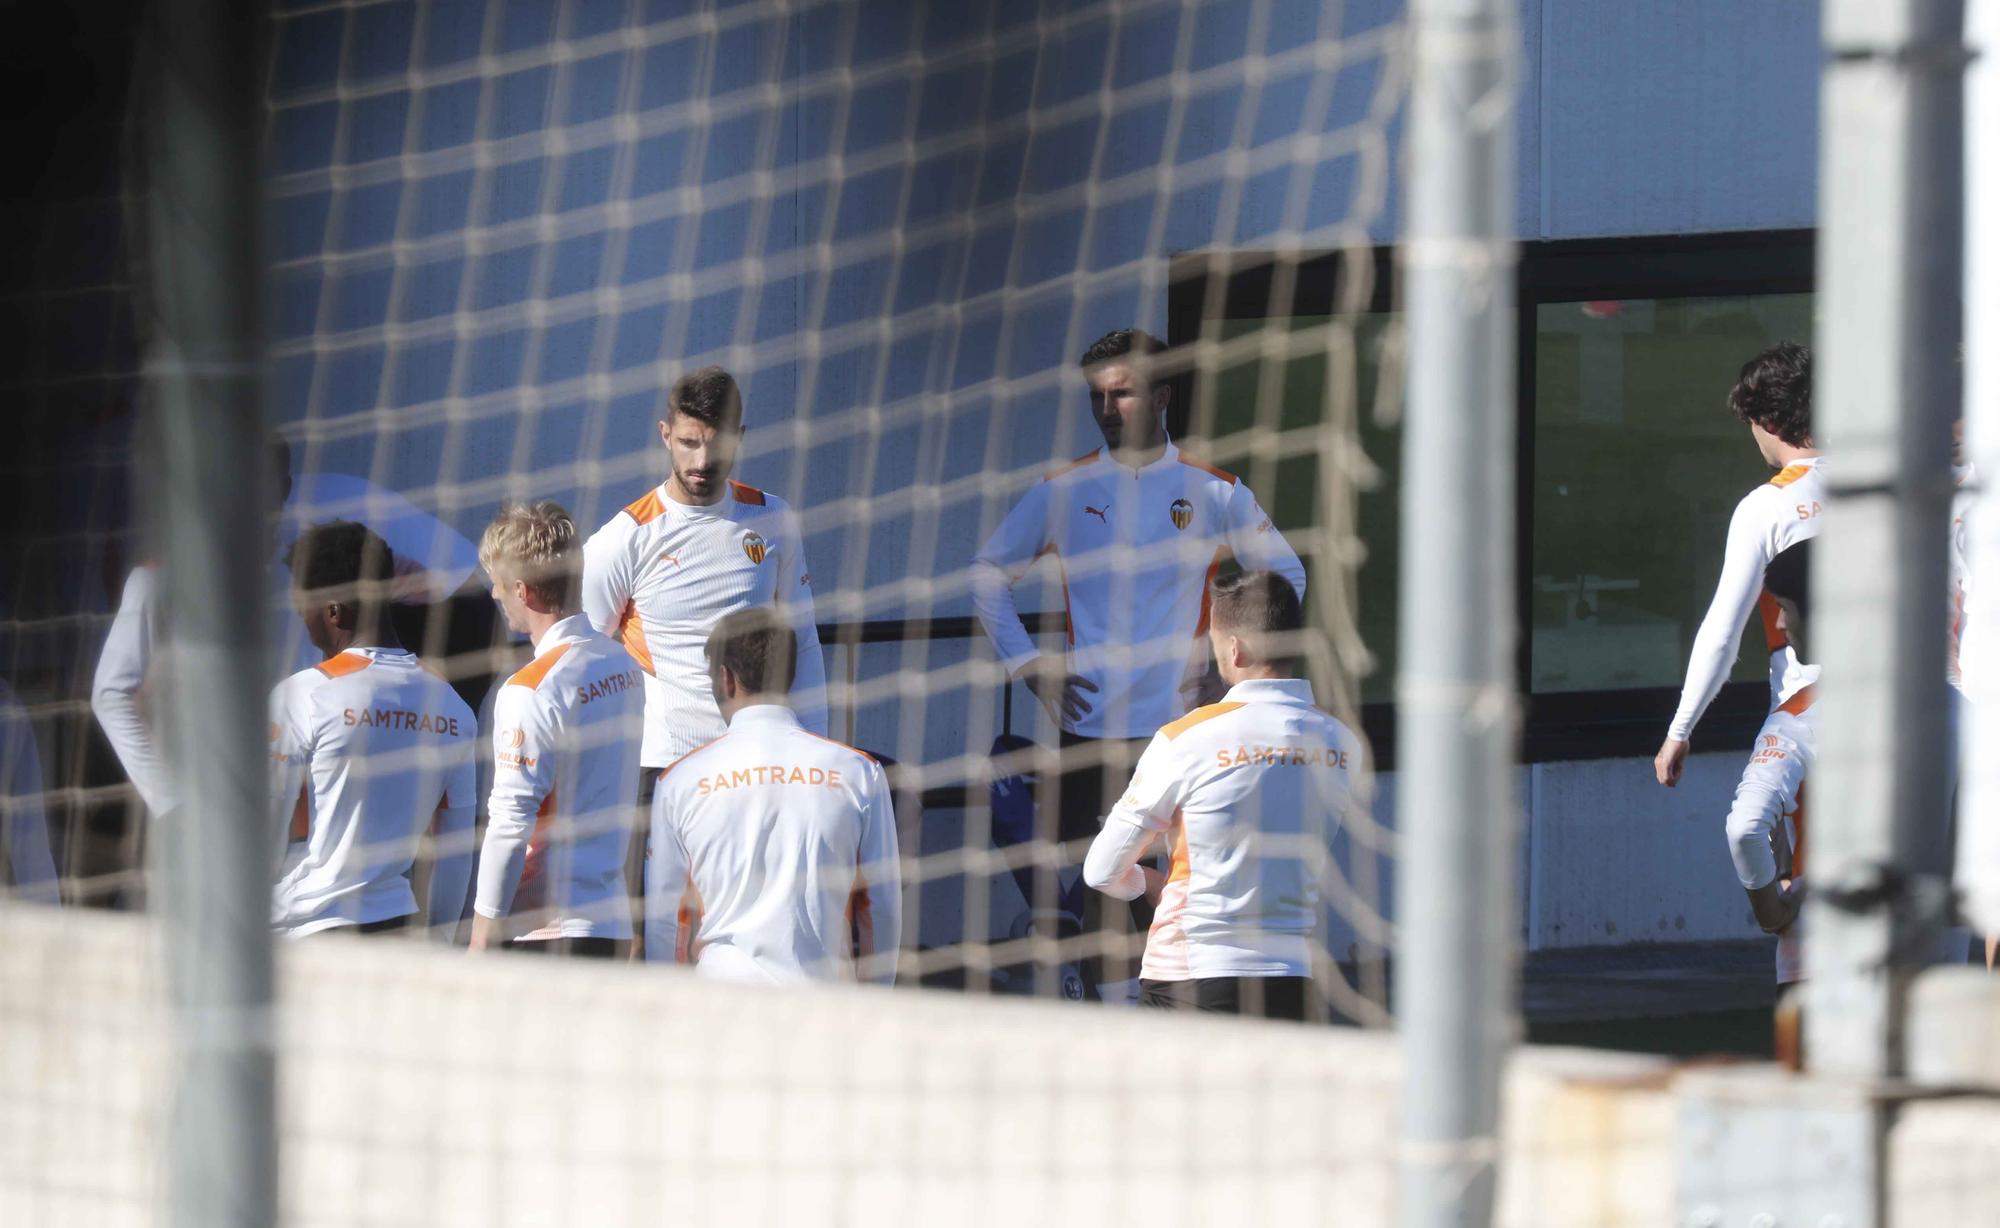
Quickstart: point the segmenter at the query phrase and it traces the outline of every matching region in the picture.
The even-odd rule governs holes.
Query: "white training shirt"
[[[1963,691],[1966,685],[1964,672],[1971,657],[1967,651],[1968,609],[1972,601],[1970,530],[1969,523],[1977,502],[1977,486],[1975,468],[1969,464],[1954,467],[1955,490],[1951,507],[1952,519],[1948,558],[1951,621],[1948,654],[1948,680],[1953,687]]]
[[[645,675],[645,721],[641,764],[661,768],[722,734],[725,726],[711,692],[705,648],[708,635],[723,616],[751,606],[775,606],[797,635],[798,663],[791,696],[806,729],[826,733],[825,672],[797,518],[779,497],[731,480],[717,504],[696,507],[669,498],[664,483],[629,505],[586,542],[582,604],[594,627],[621,640]]]
[[[1054,555],[1061,573],[1068,627],[1067,668],[1099,687],[1081,694],[1091,709],[1064,729],[1092,738],[1144,738],[1189,710],[1193,685],[1209,668],[1207,583],[1231,553],[1245,570],[1271,570],[1285,577],[1304,598],[1306,576],[1299,559],[1242,481],[1182,453],[1172,442],[1158,460],[1134,470],[1098,449],[1055,471],[1025,493],[977,555],[970,574],[976,613],[1010,674],[1038,656],[1037,644],[1022,625],[1011,589],[1043,555]]]
[[[493,712],[494,773],[474,907],[481,916],[517,918],[515,938],[578,937],[630,938],[633,929],[624,872],[636,816],[643,703],[642,674],[629,655],[579,613],[556,622],[535,641],[536,658],[498,689]]]
[[[1769,715],[1758,735],[1753,754],[1740,779],[1726,824],[1730,850],[1742,886],[1751,891],[1779,878],[1776,842],[1781,841],[1791,863],[1788,877],[1796,877],[1803,871],[1801,838],[1804,812],[1804,784],[1816,757],[1816,736],[1811,711],[1816,691],[1808,685]],[[1799,919],[1779,935],[1777,978],[1780,985],[1796,981],[1802,974]]]
[[[751,705],[736,712],[725,735],[682,759],[661,776],[656,787],[647,867],[645,955],[653,961],[675,959],[680,905],[691,883],[701,917],[691,945],[698,971],[708,976],[753,983],[851,978],[850,930],[861,928],[873,957],[859,972],[864,979],[892,983],[901,932],[900,879],[893,805],[883,768],[863,752],[812,734],[782,705]]]
[[[1770,708],[1774,709],[1818,678],[1819,666],[1800,663],[1775,623],[1776,607],[1762,587],[1764,569],[1781,550],[1819,534],[1826,495],[1821,457],[1797,460],[1740,500],[1730,522],[1721,574],[1712,601],[1695,635],[1687,675],[1668,734],[1673,740],[1686,741],[1726,680],[1735,661],[1743,628],[1753,608],[1761,610],[1770,662]]]
[[[400,917],[417,910],[408,876],[421,838],[443,809],[437,835],[445,842],[469,832],[475,804],[475,717],[463,700],[406,649],[352,648],[290,677],[273,690],[270,732],[275,826],[293,840],[274,892],[273,926],[296,937],[343,924],[364,924]],[[441,859],[432,883],[432,916],[456,921],[465,900],[464,858]]]
[[[1221,703],[1205,706],[1162,728],[1141,757],[1127,792],[1114,807],[1085,859],[1085,882],[1120,899],[1136,898],[1145,888],[1138,861],[1155,838],[1164,834],[1171,844],[1171,866],[1146,944],[1140,976],[1165,981],[1241,976],[1309,976],[1312,937],[1319,920],[1320,886],[1335,829],[1360,801],[1357,780],[1364,754],[1362,743],[1342,722],[1315,706],[1309,682],[1293,679],[1239,681]]]

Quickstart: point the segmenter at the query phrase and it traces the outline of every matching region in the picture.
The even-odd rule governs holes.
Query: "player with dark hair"
[[[1181,451],[1167,436],[1164,417],[1172,395],[1164,377],[1167,347],[1144,331],[1123,328],[1098,339],[1080,360],[1103,446],[1048,474],[1025,493],[977,555],[970,572],[975,609],[1006,670],[1032,690],[1059,726],[1061,767],[1053,788],[1045,788],[1037,811],[1041,837],[1065,846],[1063,860],[1072,864],[1151,736],[1192,707],[1210,680],[1208,582],[1230,555],[1244,568],[1277,572],[1303,598],[1305,569],[1243,482]],[[1060,575],[1068,627],[1062,655],[1044,655],[1022,624],[1011,590],[1043,556],[1053,556]],[[1078,929],[1095,946],[1105,922],[1097,893],[1083,891]],[[1042,874],[1030,894],[1037,917],[1056,914],[1059,884]],[[1086,961],[1086,981],[1124,980],[1123,958],[1109,965]]]
[[[274,893],[273,925],[293,938],[343,927],[365,932],[401,928],[420,906],[410,877],[426,830],[449,852],[434,859],[429,879],[428,921],[439,938],[452,937],[466,898],[474,805],[476,718],[464,701],[401,644],[387,615],[395,576],[392,554],[382,539],[360,524],[337,521],[307,528],[291,551],[295,606],[311,641],[326,659],[293,675],[273,690],[270,732],[275,830],[290,842]]]
[[[1296,677],[1303,625],[1302,606],[1289,580],[1267,571],[1216,579],[1208,638],[1229,690],[1221,702],[1200,708],[1160,730],[1143,755],[1126,791],[1090,848],[1083,875],[1090,886],[1124,900],[1147,896],[1158,901],[1141,968],[1142,1002],[1148,1005],[1301,1020],[1323,1017],[1324,1003],[1311,982],[1313,935],[1318,926],[1320,891],[1334,829],[1359,802],[1357,780],[1365,753],[1358,737],[1315,703],[1310,683]],[[1164,877],[1139,861],[1161,836],[1171,847],[1170,871]]]
[[[1811,428],[1811,358],[1805,347],[1785,341],[1747,361],[1727,399],[1730,412],[1748,426],[1758,450],[1777,475],[1742,498],[1731,517],[1721,573],[1712,602],[1695,636],[1686,680],[1666,737],[1655,759],[1656,779],[1673,788],[1680,779],[1693,729],[1723,684],[1736,657],[1739,638],[1753,607],[1761,609],[1770,667],[1770,707],[1775,708],[1815,680],[1818,668],[1802,663],[1775,622],[1775,608],[1762,591],[1763,570],[1784,548],[1818,534],[1825,495],[1824,473]]]
[[[798,656],[796,636],[782,617],[764,608],[745,608],[722,617],[705,643],[713,699],[728,725],[725,734],[681,759],[660,776],[654,798],[646,876],[646,957],[664,963],[685,953],[703,975],[759,983],[852,978],[892,983],[901,933],[901,894],[893,804],[883,768],[868,755],[805,730],[785,702]]]
[[[825,675],[798,518],[779,496],[731,479],[744,431],[742,399],[734,378],[717,366],[688,372],[672,385],[657,432],[670,460],[667,479],[629,505],[591,536],[584,548],[582,608],[596,628],[620,640],[645,674],[641,801],[649,797],[660,770],[722,733],[726,724],[711,690],[704,648],[710,631],[729,613],[753,607],[773,607],[797,636],[799,664],[790,699],[806,729],[826,732]]]

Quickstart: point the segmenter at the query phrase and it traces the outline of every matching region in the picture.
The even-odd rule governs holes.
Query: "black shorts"
[[[1173,981],[1141,979],[1140,1004],[1156,1008],[1227,1014],[1303,1022],[1325,1022],[1328,1017],[1323,1001],[1310,978],[1277,976],[1271,977],[1215,977]]]
[[[515,940],[506,944],[505,950],[527,954],[602,959],[615,958],[620,952],[620,941],[606,937],[564,937],[551,939],[529,940]]]

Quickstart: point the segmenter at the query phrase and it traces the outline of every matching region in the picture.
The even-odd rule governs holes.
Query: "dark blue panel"
[[[404,270],[399,297],[400,301],[395,308],[400,321],[408,322],[444,316],[457,310],[465,261],[457,257],[450,258],[409,266]]]
[[[1208,0],[1195,8],[1196,19],[1190,67],[1196,71],[1241,60],[1245,50],[1252,15],[1249,0]]]
[[[484,332],[472,340],[464,388],[465,395],[477,396],[517,386],[520,382],[526,343],[526,333],[523,329],[497,332]]]
[[[323,247],[332,193],[321,191],[303,195],[278,197],[271,201],[268,210],[271,258],[280,261],[297,259],[320,253]]]
[[[705,44],[697,37],[648,47],[643,53],[640,67],[641,77],[638,105],[642,111],[684,103],[693,98],[697,86]]]
[[[857,67],[902,57],[909,47],[912,19],[908,8],[902,5],[877,3],[854,6],[856,17],[850,63]],[[925,13],[926,24],[935,19],[936,5],[931,5],[932,12]]]
[[[691,356],[718,350],[733,343],[737,339],[736,320],[742,296],[741,289],[731,288],[695,300],[691,306],[682,353]]]
[[[1210,181],[1185,188],[1173,194],[1167,205],[1166,233],[1178,237],[1191,235],[1194,246],[1208,246],[1216,240],[1213,231],[1222,195],[1222,182]]]
[[[1183,164],[1227,149],[1232,141],[1237,106],[1241,98],[1241,86],[1232,84],[1191,98],[1183,106],[1180,138],[1175,154],[1176,161]]]
[[[892,267],[889,257],[880,257],[846,265],[833,271],[829,285],[825,317],[820,323],[823,328],[861,320],[882,314],[886,308]]]
[[[1000,375],[1009,378],[1020,378],[1055,371],[1067,365],[1069,357],[1065,349],[1070,331],[1073,303],[1066,294],[1051,294],[1029,300],[1012,313],[1006,369]]]
[[[492,140],[537,133],[546,126],[554,74],[549,67],[537,67],[494,78],[490,84],[494,92],[492,119],[489,131]]]
[[[448,429],[443,423],[391,428],[379,437],[378,449],[386,464],[382,476],[390,489],[423,489],[435,484],[440,476],[440,460],[450,455],[454,475],[463,475],[462,448],[451,449],[447,441]],[[494,429],[511,430],[511,423],[504,425],[495,422]]]
[[[1016,136],[1003,139],[982,149],[981,164],[974,201],[979,206],[1001,203],[1013,199],[1019,191],[1026,153],[1026,139]]]
[[[809,308],[804,299],[804,279],[795,275],[766,283],[760,288],[750,340],[760,343],[787,336],[798,331],[801,313]]]
[[[468,143],[476,138],[480,90],[480,83],[475,79],[426,90],[421,97],[423,113],[420,125],[420,150],[432,151]]]
[[[755,112],[719,121],[712,125],[708,133],[706,153],[701,182],[711,184],[756,171],[764,112]]]
[[[617,370],[650,364],[658,358],[662,350],[664,331],[667,319],[667,308],[664,304],[626,310],[618,317],[610,362],[611,369]]]
[[[403,151],[410,100],[408,92],[396,92],[356,99],[349,107],[346,162],[352,164],[399,157]]]
[[[565,123],[579,124],[607,118],[616,113],[627,55],[623,51],[609,54],[577,62],[571,68],[567,78],[568,100],[564,113]],[[591,11],[591,6],[584,6],[584,11]]]
[[[941,219],[949,214],[966,209],[970,205],[978,167],[977,152],[962,149],[928,158],[912,166],[904,223],[907,229]]]
[[[803,186],[788,201],[782,197],[774,201],[768,222],[762,254],[767,257],[792,250],[819,239],[829,202],[830,189],[824,182]]]
[[[488,204],[485,217],[486,224],[497,224],[535,215],[540,212],[544,162],[536,159],[503,165],[492,169],[488,192]]]
[[[601,205],[610,198],[615,152],[614,148],[606,146],[570,154],[564,162],[562,183],[557,207],[560,212]]]
[[[1066,276],[1075,271],[1080,250],[1085,212],[1080,206],[1022,223],[1019,247],[1021,259],[1017,277],[1017,285],[1031,286],[1039,282]]]
[[[1267,0],[1267,30],[1264,46],[1264,54],[1272,56],[1307,45],[1319,37],[1320,18],[1325,11],[1323,0]],[[1344,4],[1339,7],[1344,10],[1352,6]]]
[[[557,243],[551,253],[552,264],[547,277],[546,296],[552,298],[594,290],[598,286],[607,238],[604,232],[598,231],[568,238]]]
[[[897,79],[855,91],[850,101],[845,147],[845,151],[851,154],[903,141],[910,102],[910,88],[907,81]]]
[[[1106,80],[1110,41],[1109,29],[1103,22],[1089,22],[1064,28],[1060,37],[1045,46],[1036,94],[1036,105],[1041,108],[1052,107],[1097,92]]]
[[[275,60],[272,78],[272,96],[279,100],[301,92],[330,87],[337,81],[344,17],[342,9],[283,19],[277,23]]]
[[[674,269],[676,260],[676,242],[680,221],[676,216],[633,227],[628,235],[623,268],[619,275],[620,281],[627,286],[667,276]]]
[[[1100,166],[1100,178],[1115,179],[1131,173],[1156,167],[1162,158],[1170,114],[1170,105],[1164,101],[1139,107],[1120,110],[1113,113]]]
[[[842,54],[847,26],[846,16],[855,6],[841,4],[807,4],[795,14],[793,28],[787,40],[787,79],[792,80],[822,76],[842,67]]]
[[[389,295],[394,273],[394,268],[381,268],[341,274],[334,276],[327,331],[337,333],[378,326],[387,319]]]
[[[1240,245],[1254,240],[1271,238],[1284,230],[1284,215],[1291,176],[1296,168],[1299,173],[1305,173],[1304,169],[1286,165],[1246,179],[1242,187],[1237,215],[1234,242]]]
[[[480,261],[472,304],[473,309],[481,311],[522,302],[530,297],[534,262],[538,249],[534,246],[525,246],[488,254]]]
[[[581,442],[589,431],[592,408],[584,403],[572,402],[545,408],[528,422],[533,432],[531,456],[538,467],[546,468],[571,464],[581,457]],[[573,512],[580,510],[569,504]]]
[[[273,113],[271,139],[271,169],[279,175],[323,168],[331,163],[339,110],[338,103],[324,103],[279,108]]]
[[[484,0],[437,0],[428,6],[425,26],[424,61],[427,66],[436,67],[477,57],[480,53],[487,5]]]
[[[392,3],[372,4],[353,9],[344,79],[350,83],[361,83],[377,77],[402,75],[408,69],[414,36],[415,6],[405,0]]]
[[[686,166],[690,135],[687,130],[675,130],[638,142],[634,149],[634,162],[631,185],[631,198],[638,199],[679,188],[686,180]]]
[[[922,395],[928,388],[929,366],[935,337],[932,331],[927,328],[912,334],[898,337],[892,341],[881,397],[884,405]]]
[[[423,238],[457,230],[466,225],[474,180],[474,172],[465,170],[414,181],[415,196],[411,219],[406,232],[410,238]]]
[[[815,365],[811,415],[817,417],[841,414],[872,402],[875,394],[875,374],[878,358],[877,348],[873,344],[822,356]]]
[[[1014,231],[1005,224],[991,227],[974,235],[969,247],[961,296],[967,299],[1002,289],[1006,283],[1013,252]]]
[[[439,401],[449,395],[455,346],[454,338],[443,338],[407,344],[400,349],[391,395],[391,404],[403,406]]]
[[[826,93],[801,97],[796,104],[783,106],[779,111],[779,128],[774,147],[774,166],[781,168],[814,161],[825,157],[831,152],[835,125],[838,118],[836,95]]]
[[[270,279],[269,313],[271,336],[278,341],[309,337],[316,331],[319,302],[323,279],[315,269],[273,275]]]
[[[1088,266],[1093,271],[1100,271],[1147,258],[1155,199],[1152,193],[1144,193],[1132,199],[1100,206],[1096,213],[1092,230]]]
[[[692,267],[696,271],[742,260],[747,254],[747,240],[752,211],[750,204],[744,203],[704,211],[697,224],[696,241]]]
[[[917,104],[918,114],[915,136],[920,143],[979,126],[982,102],[987,88],[985,64],[976,62],[933,71],[924,76]]]
[[[566,37],[573,40],[610,32],[622,28],[624,24],[623,5],[605,0],[571,5],[567,14]]]
[[[777,37],[780,26],[777,22],[754,22],[719,31],[714,40],[709,95],[711,100],[766,83],[772,72],[772,40]]]
[[[351,189],[344,194],[340,207],[339,237],[334,246],[335,250],[351,251],[389,243],[395,236],[402,186],[399,181]]]
[[[1311,229],[1331,225],[1350,219],[1355,204],[1360,168],[1360,158],[1350,154],[1323,163],[1315,169],[1307,209],[1306,226]]]
[[[1117,36],[1114,87],[1122,89],[1171,74],[1175,70],[1181,10],[1178,6],[1168,7],[1162,6],[1122,22]]]
[[[1342,66],[1336,79],[1326,114],[1326,123],[1329,130],[1353,125],[1366,121],[1377,92],[1381,89],[1386,65],[1381,57]]]
[[[834,233],[835,241],[848,240],[893,228],[896,224],[904,170],[899,164],[849,179],[842,186]]]
[[[309,415],[312,382],[318,359],[316,352],[280,357],[273,360],[269,396],[273,414],[279,422],[304,421]]]
[[[1083,182],[1091,173],[1099,120],[1093,115],[1077,121],[1037,131],[1033,137],[1029,152],[1026,173],[1026,190],[1031,193],[1047,192]]]
[[[991,378],[999,348],[1000,316],[997,311],[966,319],[960,330],[951,381],[952,389],[962,389]]]
[[[1136,276],[1104,279],[1090,283],[1077,308],[1079,319],[1102,321],[1106,332],[1112,327],[1123,327],[1144,317],[1146,311],[1141,307],[1140,285]],[[1095,328],[1085,330],[1085,336],[1095,332]]]
[[[990,68],[985,119],[991,125],[1004,119],[1020,115],[1028,109],[1032,99],[1036,58],[1034,51],[1028,50],[1008,55],[994,62]]]
[[[497,38],[497,51],[503,53],[544,48],[554,35],[556,6],[554,0],[506,0],[502,8]]]
[[[1294,135],[1309,126],[1304,111],[1315,74],[1306,73],[1277,80],[1267,81],[1260,92],[1250,140],[1253,147]]]
[[[596,320],[595,316],[550,327],[544,336],[539,379],[542,384],[580,378],[588,372]],[[547,458],[538,455],[533,459],[537,467],[549,463]]]
[[[904,253],[898,272],[894,312],[900,315],[932,306],[944,297],[947,287],[954,284],[959,263],[960,246],[956,240],[948,238],[939,242],[910,249]]]
[[[374,409],[378,404],[385,353],[381,346],[369,345],[334,352],[323,359],[326,365],[321,386],[321,401],[315,408],[319,417],[335,417]]]

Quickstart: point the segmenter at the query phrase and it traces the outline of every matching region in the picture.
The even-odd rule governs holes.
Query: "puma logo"
[[[1106,515],[1108,508],[1099,508],[1086,505],[1085,510],[1086,514],[1094,515],[1108,526],[1108,519]]]
[[[659,556],[662,561],[667,561],[672,563],[678,568],[682,566],[676,554],[669,552],[664,552]]]

